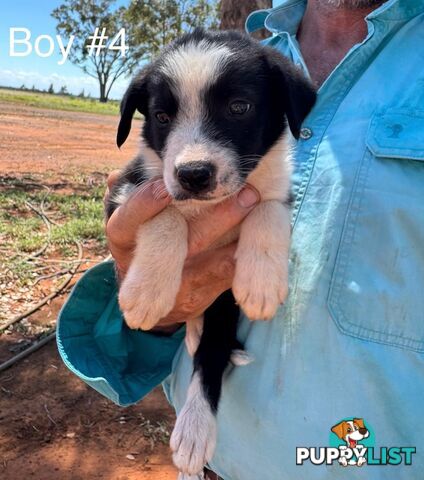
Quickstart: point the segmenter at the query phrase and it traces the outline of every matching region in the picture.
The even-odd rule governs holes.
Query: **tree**
[[[143,52],[143,60],[150,60],[158,54],[161,49],[183,33],[191,31],[196,27],[202,27],[210,29],[218,29],[218,5],[216,0],[132,0],[127,11],[127,19],[133,26],[131,41],[138,45]]]
[[[56,93],[54,92],[54,88],[53,83],[51,83],[47,91],[47,93],[52,94]]]
[[[66,85],[62,85],[58,93],[60,95],[67,95],[69,94],[67,89]]]
[[[150,60],[159,52],[161,48],[183,33],[197,26],[204,26],[208,28],[218,28],[217,0],[131,0],[129,7],[115,7],[116,0],[64,0],[64,3],[53,11],[52,15],[58,22],[56,29],[60,35],[69,37],[75,35],[69,59],[75,64],[81,67],[84,72],[99,80],[100,102],[106,102],[115,81],[123,75],[127,76],[131,74],[139,63]],[[121,50],[100,49],[98,57],[94,52],[90,56],[87,43],[95,31],[99,27],[99,34],[105,27],[109,46],[112,39],[124,27],[127,49],[124,57]],[[124,47],[122,35],[113,45]]]
[[[74,39],[69,58],[72,62],[80,67],[88,75],[98,80],[99,84],[99,96],[100,102],[107,102],[111,88],[118,78],[132,72],[143,52],[134,45],[123,54],[125,50],[119,49],[102,48],[90,54],[89,47],[91,43],[89,37],[94,35],[97,28],[99,36],[105,27],[105,33],[109,38],[104,42],[109,48],[114,38],[123,28],[128,32],[132,30],[127,17],[125,7],[115,8],[115,0],[65,0],[63,4],[53,10],[52,15],[58,22],[56,28],[60,35],[69,37],[74,34]],[[122,34],[113,43],[116,48],[124,46],[125,38]]]
[[[221,20],[220,27],[222,29],[231,29],[244,30],[245,26],[245,22],[249,14],[255,10],[271,8],[272,6],[272,0],[245,0],[241,1],[231,0],[221,0],[220,5]],[[254,34],[256,38],[261,39],[266,38],[270,34],[263,29]]]

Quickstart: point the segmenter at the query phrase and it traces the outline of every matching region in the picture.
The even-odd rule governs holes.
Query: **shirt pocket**
[[[346,216],[328,297],[328,308],[333,319],[343,333],[362,339],[404,348],[424,353],[424,111],[391,110],[375,114],[371,120],[366,140],[366,150],[357,171]]]

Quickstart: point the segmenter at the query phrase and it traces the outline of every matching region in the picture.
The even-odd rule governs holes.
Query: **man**
[[[246,24],[250,32],[264,26],[274,35],[267,41],[306,71],[320,88],[317,104],[304,123],[295,156],[293,227],[289,298],[271,323],[240,321],[239,336],[256,361],[249,366],[231,370],[225,380],[219,414],[218,446],[210,468],[226,480],[325,479],[422,479],[424,436],[424,289],[424,0],[308,0],[286,0],[276,9],[253,13]],[[190,225],[190,253],[187,260],[183,284],[174,311],[152,332],[130,332],[123,328],[116,301],[116,284],[111,263],[98,266],[81,281],[62,313],[59,329],[59,349],[68,365],[94,387],[120,404],[135,402],[166,377],[165,392],[178,412],[183,405],[192,369],[191,360],[182,344],[183,332],[178,325],[199,315],[220,293],[232,286],[234,245],[204,254],[205,248],[248,214],[258,199],[248,187],[235,199],[217,207],[213,215]],[[297,447],[326,447],[334,440],[330,429],[344,419],[363,419],[376,458],[382,456],[381,465],[343,468],[336,459],[333,465],[296,462]],[[121,277],[126,274],[137,227],[167,206],[169,198],[155,198],[156,187],[138,192],[112,216],[107,226],[109,244]],[[398,462],[385,457],[380,447],[417,447]],[[344,449],[356,439],[346,430]]]

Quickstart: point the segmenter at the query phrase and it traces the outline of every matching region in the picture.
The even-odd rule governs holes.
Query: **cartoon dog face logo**
[[[369,436],[369,430],[365,427],[364,420],[359,418],[355,418],[351,421],[343,421],[332,427],[331,431],[335,433],[338,437],[346,442],[347,447],[351,448],[355,448],[360,441]]]
[[[369,437],[370,433],[366,427],[363,419],[357,418],[353,418],[355,419],[342,421],[331,428],[331,431],[336,434],[338,438],[342,440],[346,443],[346,447],[339,447],[342,449],[356,449],[358,445],[361,449],[361,440]],[[349,461],[344,457],[339,458],[339,463],[344,466],[353,465],[361,466],[366,462],[365,458],[361,456],[355,460],[353,459]]]

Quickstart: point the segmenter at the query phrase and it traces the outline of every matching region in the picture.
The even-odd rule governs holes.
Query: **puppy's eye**
[[[168,114],[164,112],[157,112],[155,115],[156,118],[160,124],[166,124],[170,123],[171,120]]]
[[[351,433],[352,431],[353,430],[349,427],[347,430],[347,433]]]
[[[232,115],[243,115],[247,113],[250,109],[252,105],[247,102],[241,101],[233,101],[229,106],[229,110]]]

